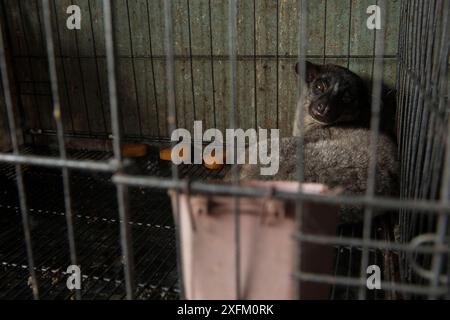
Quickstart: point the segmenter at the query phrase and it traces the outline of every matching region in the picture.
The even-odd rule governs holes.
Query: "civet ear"
[[[305,61],[305,79],[306,83],[309,83],[313,81],[317,76],[321,69],[321,66],[308,61]],[[299,73],[299,63],[297,62],[295,66],[295,70],[298,75]]]

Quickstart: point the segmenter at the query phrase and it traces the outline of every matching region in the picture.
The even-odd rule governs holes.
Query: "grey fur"
[[[316,182],[325,184],[333,188],[339,186],[343,188],[345,194],[364,194],[367,188],[368,168],[370,160],[370,131],[367,127],[368,120],[366,111],[371,109],[366,104],[368,100],[368,96],[361,95],[353,98],[354,102],[349,109],[341,112],[336,121],[326,124],[319,122],[311,116],[310,109],[312,102],[310,87],[307,82],[304,87],[303,94],[298,103],[293,136],[281,139],[280,144],[280,168],[277,174],[272,176],[260,176],[260,166],[246,164],[241,167],[239,179],[244,180],[250,179],[267,180],[297,180],[297,153],[299,140],[300,126],[303,122],[304,146],[304,180],[308,182]],[[397,145],[388,135],[381,133],[378,139],[375,190],[376,195],[393,196],[398,195],[398,180],[399,164],[397,158]],[[350,223],[361,222],[363,215],[362,207],[351,206],[342,206],[340,212],[340,223]],[[356,85],[354,82],[362,81],[359,77],[340,67],[326,66],[339,74],[344,84]],[[300,120],[300,108],[303,108],[303,121]],[[228,174],[225,179],[230,180],[232,175]]]

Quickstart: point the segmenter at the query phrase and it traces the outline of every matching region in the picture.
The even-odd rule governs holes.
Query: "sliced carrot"
[[[130,158],[142,157],[146,156],[148,151],[148,147],[146,144],[138,143],[131,143],[127,144],[122,145],[122,153],[123,157]]]
[[[225,154],[221,152],[216,155],[214,152],[211,156],[209,156],[204,159],[204,166],[208,169],[212,170],[216,170],[221,168],[223,167],[226,160]],[[223,160],[221,162],[223,163],[219,163],[218,159],[219,159]]]
[[[169,147],[162,150],[160,150],[160,158],[161,160],[170,161],[172,160],[172,156],[171,155],[172,151],[172,147]],[[184,152],[184,148],[189,148],[192,146],[188,145],[183,145],[179,152],[179,157],[181,157],[182,159]]]
[[[216,156],[213,152],[213,156],[209,156],[205,159],[204,160],[203,165],[207,168],[211,170],[215,170],[219,169],[223,167],[225,162],[226,162],[225,155],[225,154],[221,152],[221,153]],[[172,147],[170,147],[160,150],[160,159],[162,160],[169,161],[173,160],[171,155],[172,151]],[[181,148],[179,156],[183,158],[183,154],[184,148]],[[216,160],[220,158],[222,158],[222,163],[217,163],[220,161]]]
[[[166,148],[162,150],[160,150],[160,159],[163,160],[167,161],[171,161],[171,154],[172,148],[170,147],[168,148]]]

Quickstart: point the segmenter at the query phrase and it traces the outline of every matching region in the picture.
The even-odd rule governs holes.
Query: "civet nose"
[[[322,114],[325,110],[325,105],[321,103],[317,105],[317,111]]]

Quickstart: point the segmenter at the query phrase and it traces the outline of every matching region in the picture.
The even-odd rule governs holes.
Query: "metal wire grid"
[[[407,199],[433,199],[448,204],[449,196],[449,127],[448,91],[449,17],[449,1],[409,1],[402,3],[402,32],[399,44],[399,74],[397,86],[399,93],[399,146],[402,165],[401,180],[401,196]],[[419,211],[414,214],[407,210],[402,210],[400,219],[401,241],[405,243],[422,234],[428,236],[429,242],[434,243],[435,247],[448,243],[449,228],[447,218],[445,214],[432,215]],[[448,278],[441,279],[440,273],[450,272],[448,260],[445,264],[445,255],[422,256],[414,255],[422,267],[418,275],[412,272],[407,257],[402,254],[402,272],[404,277],[410,281],[425,283],[429,280],[431,286],[435,288],[444,280],[448,285]]]
[[[370,249],[378,249],[411,253],[433,254],[433,262],[431,285],[423,285],[398,282],[382,282],[382,287],[388,291],[427,295],[432,298],[448,294],[448,287],[441,283],[440,271],[444,268],[442,256],[450,251],[448,245],[444,243],[448,216],[450,207],[448,203],[448,192],[444,192],[441,201],[409,199],[391,199],[373,196],[373,191],[375,162],[371,161],[369,170],[368,191],[366,196],[314,196],[301,193],[278,192],[273,196],[286,199],[295,199],[300,203],[305,200],[339,204],[363,204],[366,208],[362,238],[317,236],[298,233],[295,237],[300,241],[341,245],[358,246],[362,247],[361,271],[359,277],[330,276],[306,273],[299,270],[293,275],[301,280],[353,286],[360,288],[359,298],[366,297],[365,282],[365,268],[368,262],[368,253]],[[71,161],[64,158],[63,130],[58,113],[58,97],[53,97],[59,142],[60,159],[38,156],[20,155],[16,137],[17,131],[14,122],[14,112],[7,74],[3,38],[0,44],[0,62],[14,154],[0,154],[0,161],[15,164],[23,226],[24,225],[28,267],[30,271],[34,297],[39,299],[39,292],[35,274],[33,251],[30,235],[30,225],[22,173],[22,164],[28,164],[46,166],[65,169],[81,169],[91,171],[107,171],[113,173],[112,181],[116,184],[121,235],[121,247],[124,263],[126,296],[129,300],[135,296],[134,268],[129,216],[128,186],[183,189],[189,188],[193,191],[228,194],[236,196],[265,196],[264,190],[233,185],[206,185],[201,182],[189,183],[178,178],[178,169],[174,165],[172,180],[158,177],[130,176],[123,173],[123,163],[120,152],[121,139],[118,113],[112,21],[110,1],[103,1],[109,90],[114,157],[112,161]],[[415,215],[419,209],[439,215],[437,227],[438,232],[434,237],[435,245],[431,247],[415,247],[412,242],[399,243],[371,239],[371,217],[373,209],[410,209]],[[168,93],[168,116],[169,128],[175,128],[175,111],[173,71],[174,60],[172,34],[171,2],[167,1],[164,8]],[[372,116],[372,143],[376,142],[378,134],[381,77],[376,77],[374,83],[374,93]],[[51,34],[46,22],[46,36],[53,96],[58,95]],[[230,19],[230,73],[235,75],[236,65],[236,32],[235,19]],[[383,48],[383,37],[376,37],[375,67],[376,72],[381,72]],[[300,19],[300,34],[301,40],[299,60],[302,66],[299,70],[304,70],[304,45],[306,25],[304,19]],[[443,1],[433,1],[443,10],[442,24],[446,26],[448,18],[448,3]],[[403,21],[401,33],[404,44],[411,41],[408,24]],[[448,170],[444,170],[441,190],[448,190],[449,178]],[[43,0],[44,18],[48,19],[50,12],[48,1]],[[439,61],[444,61],[448,56],[448,46],[439,53]],[[229,11],[235,18],[236,8],[236,1],[229,1]],[[239,228],[239,217],[237,207],[235,208],[236,228]],[[73,228],[73,221],[69,216],[66,222],[69,230]],[[75,248],[70,246],[71,257],[78,257]],[[444,168],[449,168],[450,156],[446,155]],[[418,2],[414,2],[414,15],[418,16]],[[410,2],[403,1],[402,8],[411,8]],[[237,271],[236,276],[236,287],[239,292],[239,276]],[[447,35],[445,27],[441,31],[444,40]],[[69,234],[69,243],[74,243],[73,234]],[[384,1],[379,1],[384,17]],[[306,8],[305,1],[300,1],[300,7]],[[233,104],[232,120],[235,113],[236,103]],[[236,250],[236,261],[239,262],[239,250]],[[303,9],[302,17],[307,16],[307,11]],[[375,158],[374,146],[371,155]],[[175,217],[177,217],[177,206],[175,206]],[[439,85],[443,86],[445,82],[441,80]],[[235,239],[237,249],[239,239]],[[235,97],[235,89],[231,94]],[[66,206],[71,204],[66,200]]]
[[[124,283],[118,232],[117,205],[110,200],[114,198],[115,189],[110,180],[111,175],[106,173],[88,174],[74,170],[71,175],[71,182],[75,240],[79,247],[79,259],[83,272],[82,294],[85,299],[104,299],[114,294],[116,298],[121,298],[120,294],[108,286],[116,285],[123,288]],[[169,198],[163,190],[132,188],[130,192],[130,223],[135,239],[133,243],[136,258],[137,298],[166,298],[178,296],[174,230]],[[67,216],[64,206],[64,197],[60,170],[24,166],[24,174],[31,224],[35,265],[37,277],[42,283],[41,298],[70,298],[73,294],[65,286],[66,277],[65,269],[70,263],[64,218]],[[28,298],[30,294],[26,276],[12,277],[26,271],[26,257],[23,251],[23,240],[18,236],[21,231],[19,202],[13,187],[2,185],[0,191],[2,197],[0,222],[0,266],[4,268],[1,276],[0,297],[9,299],[20,298]],[[191,166],[183,165],[180,169],[180,178],[194,177],[198,179],[220,179],[227,171],[226,167],[218,171],[210,171],[201,166]],[[90,151],[68,151],[74,159],[92,158],[106,160],[112,157],[111,153]],[[149,161],[145,170],[146,174],[166,177],[170,177],[170,167]],[[0,168],[0,173],[13,181],[15,180],[14,166],[2,164]],[[25,154],[49,154],[58,155],[53,150],[30,148],[28,147],[21,151]]]
[[[71,184],[75,238],[79,248],[79,262],[83,266],[82,293],[83,299],[124,299],[124,281],[121,269],[118,230],[117,207],[111,200],[114,196],[114,187],[110,182],[111,175],[107,173],[88,173],[74,170],[71,175]],[[164,190],[133,188],[130,192],[130,221],[135,239],[133,243],[137,263],[135,272],[137,281],[136,299],[171,299],[179,297],[177,283],[178,273],[175,266],[176,257],[173,224],[169,199]],[[35,269],[41,290],[40,299],[73,299],[75,295],[64,286],[67,276],[64,269],[70,262],[66,232],[61,172],[57,169],[28,166],[23,167],[30,216],[33,247],[37,253],[35,257]],[[0,173],[12,183],[0,185],[0,192],[2,196],[0,222],[0,298],[11,299],[27,299],[32,296],[28,283],[26,259],[21,232],[19,200],[13,184],[15,177],[14,166],[1,164]],[[358,274],[362,248],[337,245],[334,269],[334,275],[350,276]],[[201,166],[181,165],[179,178],[220,179],[228,170],[228,166],[216,172],[208,170]],[[68,150],[68,154],[75,159],[91,159],[106,160],[112,156],[109,152]],[[144,174],[165,177],[170,177],[170,168],[149,159]],[[355,290],[348,286],[333,286],[330,299],[348,299],[357,297]],[[57,156],[57,151],[46,148],[27,147],[21,150],[25,155],[34,154]],[[339,237],[346,235],[354,237],[362,235],[359,226],[348,226],[339,229]],[[382,250],[371,250],[370,261],[379,264],[383,261]],[[379,290],[369,297],[380,300],[386,293]],[[387,237],[378,231],[375,236],[381,240]]]

